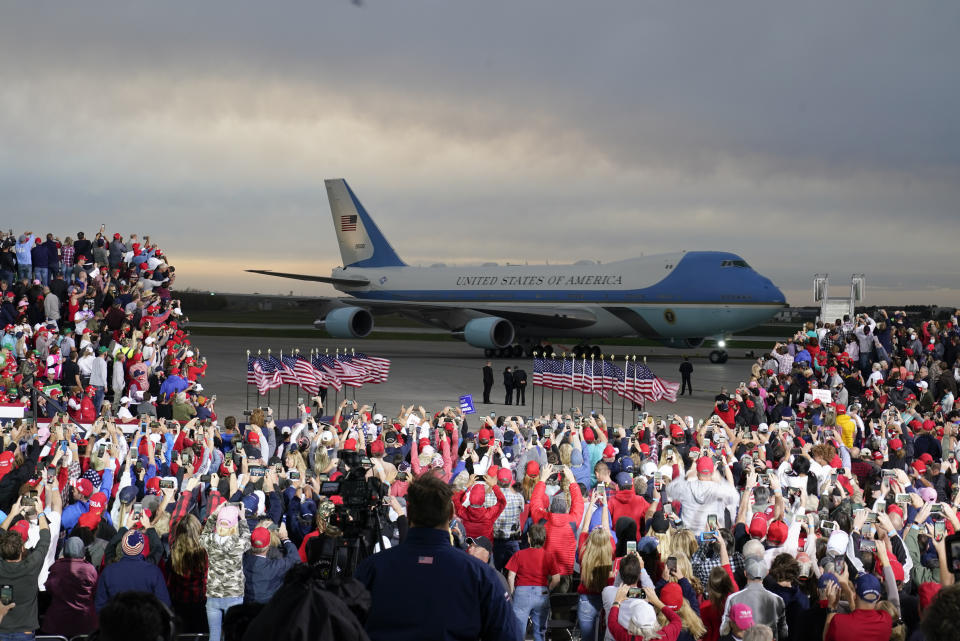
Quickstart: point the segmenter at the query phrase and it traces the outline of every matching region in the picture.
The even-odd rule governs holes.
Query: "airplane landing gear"
[[[710,352],[709,358],[710,362],[714,364],[722,364],[727,362],[728,358],[728,353],[724,350],[714,350]]]

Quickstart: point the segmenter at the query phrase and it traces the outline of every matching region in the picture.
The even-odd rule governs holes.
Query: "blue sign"
[[[476,412],[473,402],[472,395],[468,394],[469,395],[463,395],[459,397],[459,406],[461,411],[465,414],[471,414]]]

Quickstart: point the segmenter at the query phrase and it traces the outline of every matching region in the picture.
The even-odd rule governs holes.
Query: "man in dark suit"
[[[503,381],[505,388],[505,405],[512,405],[513,388],[514,386],[513,374],[511,369],[508,365],[503,372]]]
[[[682,385],[680,395],[683,395],[685,390],[692,396],[692,387],[691,378],[693,367],[687,356],[683,356],[683,360],[679,368],[682,379]]]
[[[487,404],[491,403],[490,398],[490,394],[494,381],[494,375],[491,362],[488,360],[482,370],[483,392],[483,403]]]
[[[527,376],[525,371],[518,366],[513,370],[513,378],[517,405],[525,405],[525,389],[527,385]]]

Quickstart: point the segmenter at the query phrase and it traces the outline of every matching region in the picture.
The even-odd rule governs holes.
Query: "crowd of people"
[[[221,421],[201,384],[207,366],[182,326],[182,310],[171,292],[175,272],[151,240],[101,231],[91,240],[9,235],[1,244],[0,404],[39,418],[10,420],[0,435],[0,640],[96,634],[99,639],[173,639],[177,633],[207,634],[210,639],[544,639],[561,627],[586,640],[940,640],[960,638],[960,555],[956,461],[960,341],[957,320],[919,322],[898,311],[810,325],[756,361],[739,385],[720,390],[703,418],[645,414],[627,426],[581,411],[537,417],[464,415],[456,408],[401,407],[387,417],[349,400],[324,410],[320,396],[298,407],[298,419],[278,422],[269,408],[255,409],[243,424],[230,415]]]

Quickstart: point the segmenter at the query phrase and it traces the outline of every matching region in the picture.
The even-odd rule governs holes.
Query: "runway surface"
[[[281,418],[286,417],[288,401],[292,412],[303,392],[293,387],[258,398],[254,387],[246,385],[247,349],[256,354],[257,350],[288,353],[297,347],[302,351],[353,348],[370,355],[392,359],[388,383],[365,386],[355,392],[358,402],[373,405],[387,417],[395,416],[401,405],[422,404],[427,410],[436,411],[446,405],[456,405],[460,394],[472,394],[478,412],[529,416],[551,408],[551,392],[527,387],[526,406],[504,406],[503,369],[507,366],[524,368],[532,381],[532,363],[530,359],[493,359],[495,382],[489,406],[482,404],[481,369],[485,362],[482,351],[462,343],[419,341],[362,340],[349,344],[335,339],[318,339],[194,336],[192,341],[209,362],[207,377],[201,379],[205,394],[217,394],[216,411],[221,418],[234,413],[240,419],[243,409],[271,404]],[[709,412],[715,395],[722,385],[732,389],[749,376],[750,359],[732,358],[723,365],[713,365],[705,358],[690,357],[694,367],[693,377],[694,395],[679,397],[676,403],[661,402],[649,405],[648,410],[652,415],[671,414],[702,416]],[[612,412],[599,396],[581,398],[581,393],[564,392],[553,391],[552,406],[556,412],[574,406],[602,411],[614,422],[620,422],[622,399],[616,396]],[[681,353],[658,348],[648,359],[648,366],[662,379],[678,382]],[[627,347],[611,347],[616,355],[652,353],[648,350],[630,351]],[[629,402],[624,417],[630,421]],[[333,405],[332,389],[327,408]]]

